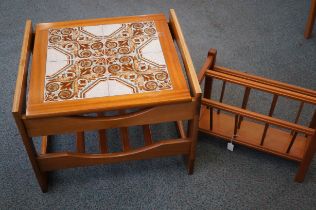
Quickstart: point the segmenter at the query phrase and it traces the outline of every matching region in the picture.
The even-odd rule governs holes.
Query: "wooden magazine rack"
[[[230,141],[234,137],[234,142],[261,151],[282,157],[299,163],[299,169],[295,177],[295,181],[299,182],[303,181],[316,149],[316,111],[314,111],[309,127],[297,124],[305,102],[316,106],[316,91],[305,89],[279,82],[221,67],[215,66],[216,54],[216,49],[211,49],[198,77],[200,84],[205,77],[204,95],[201,104],[202,104],[199,131]],[[273,98],[268,115],[261,114],[247,110],[247,104],[251,89],[259,90],[273,95]],[[290,122],[273,117],[273,113],[276,106],[279,96],[287,97],[300,103],[298,108],[296,117],[294,122]],[[239,85],[245,88],[243,99],[241,107],[234,106],[223,103],[223,99],[225,91],[226,83],[231,83]],[[223,81],[219,102],[211,99],[212,91],[212,85],[214,79]]]

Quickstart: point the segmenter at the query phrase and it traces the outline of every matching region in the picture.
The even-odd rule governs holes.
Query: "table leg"
[[[196,112],[193,119],[189,120],[188,129],[188,136],[191,141],[191,146],[190,153],[188,156],[187,164],[188,170],[188,174],[193,174],[195,158],[196,154],[196,147],[198,135],[200,109],[201,105],[200,107],[201,96],[196,96],[195,103],[195,108]]]
[[[45,172],[41,171],[41,170],[36,159],[37,155],[33,142],[31,137],[29,137],[24,126],[23,122],[20,117],[19,114],[15,113],[14,112],[14,117],[21,136],[30,161],[35,174],[42,191],[43,192],[47,192],[48,188],[48,185],[47,172]]]

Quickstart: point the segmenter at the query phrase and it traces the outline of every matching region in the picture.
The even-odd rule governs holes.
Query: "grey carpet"
[[[175,8],[180,21],[197,71],[201,66],[210,46],[218,49],[218,65],[244,70],[250,73],[313,89],[316,87],[316,32],[309,41],[302,38],[309,7],[309,1],[286,0],[230,0],[196,1],[143,1],[61,0],[48,1],[20,0],[1,0],[0,5],[0,53],[1,73],[0,82],[1,86],[0,143],[0,209],[316,209],[316,163],[314,159],[304,183],[299,184],[292,181],[298,167],[295,163],[238,146],[234,152],[227,151],[225,142],[200,134],[198,143],[195,172],[192,176],[188,176],[181,158],[176,157],[66,170],[54,172],[50,179],[49,191],[45,194],[41,193],[26,154],[10,112],[25,19],[29,18],[35,23],[44,22],[157,13],[168,14],[168,8]],[[298,105],[285,101],[279,110],[279,116],[293,119],[296,113],[288,112]],[[174,127],[170,125],[155,126],[154,132],[156,136],[174,135]],[[61,148],[61,141],[66,141],[66,147],[73,147],[72,136],[63,136],[55,139],[53,147]],[[251,107],[266,113],[268,109],[265,103],[253,101]],[[237,103],[240,92],[236,89],[229,89],[231,103]],[[93,142],[94,134],[88,134],[88,147],[92,150],[97,146]],[[140,137],[140,131],[134,128],[133,133],[134,137]],[[113,138],[111,145],[115,150],[118,146]],[[308,116],[305,112],[302,121],[307,120]],[[116,131],[112,131],[113,137]]]

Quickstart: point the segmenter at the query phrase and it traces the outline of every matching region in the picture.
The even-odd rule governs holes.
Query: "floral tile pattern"
[[[157,30],[153,21],[143,22],[79,27],[55,29],[49,29],[48,38],[46,69],[44,95],[44,101],[58,101],[121,95],[149,92],[165,90],[171,90],[172,86],[165,60],[161,47]]]

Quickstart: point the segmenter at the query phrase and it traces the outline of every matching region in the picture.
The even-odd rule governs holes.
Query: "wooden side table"
[[[175,155],[185,155],[189,174],[193,172],[200,105],[201,91],[191,59],[174,10],[170,10],[170,18],[168,23],[163,14],[126,17],[109,18],[37,24],[33,34],[31,21],[27,20],[12,111],[34,171],[43,192],[47,192],[47,172],[61,169],[84,166]],[[76,151],[56,152],[48,152],[47,145],[50,136],[65,133],[77,133]],[[179,133],[179,138],[154,142],[150,133],[150,123],[176,122]],[[112,153],[107,149],[106,128],[119,128],[121,136],[122,152]],[[97,131],[99,135],[99,142],[100,154],[89,154],[85,153],[84,131]],[[144,133],[144,146],[140,148],[131,148],[129,143],[127,126],[142,126]],[[33,53],[28,98],[25,103],[27,85],[28,63],[31,52]],[[182,57],[189,86],[187,85],[174,44],[175,39]],[[42,136],[42,146],[40,152],[36,151],[32,139],[37,136]],[[188,133],[183,127],[182,120],[188,120]],[[117,115],[106,116],[107,111],[117,111]],[[90,113],[97,113],[94,117]]]

